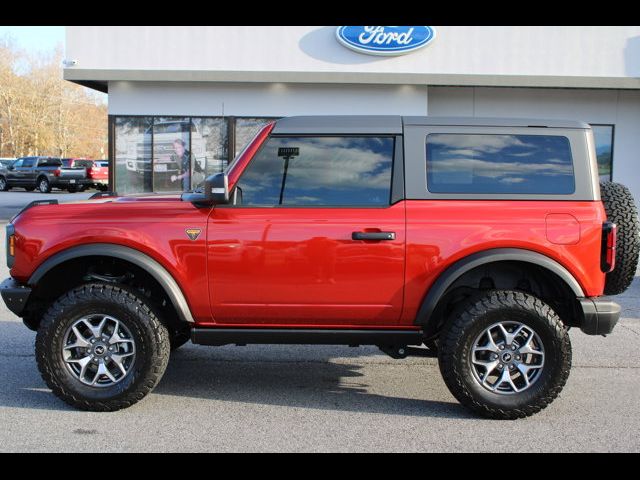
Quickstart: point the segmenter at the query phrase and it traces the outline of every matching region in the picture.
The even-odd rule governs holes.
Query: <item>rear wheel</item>
[[[36,359],[43,378],[53,393],[69,404],[79,409],[95,411],[112,411],[127,407],[139,401],[155,387],[161,378],[168,363],[170,348],[168,331],[155,315],[143,296],[123,287],[110,284],[87,284],[76,288],[64,295],[51,306],[43,318],[36,337]]]
[[[556,398],[567,381],[571,365],[571,346],[567,331],[560,319],[551,308],[539,299],[523,292],[509,291],[491,291],[485,295],[471,300],[453,317],[444,326],[440,336],[439,364],[445,382],[453,395],[466,407],[477,413],[490,418],[511,419],[526,417],[536,413],[543,409]]]
[[[42,193],[49,193],[51,192],[51,188],[50,183],[46,177],[39,177],[37,182],[37,186],[38,190]]]
[[[606,275],[605,290],[605,295],[618,295],[627,290],[633,281],[636,271],[640,254],[640,226],[636,204],[631,193],[627,187],[621,184],[613,182],[601,182],[600,187],[602,201],[609,221],[617,224],[617,239],[615,265],[614,270]]]

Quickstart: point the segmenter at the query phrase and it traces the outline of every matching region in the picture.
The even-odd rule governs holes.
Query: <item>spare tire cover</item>
[[[601,198],[609,221],[617,224],[617,239],[615,265],[614,270],[606,275],[604,295],[616,295],[625,292],[633,281],[637,268],[640,251],[640,226],[636,204],[631,193],[627,187],[621,184],[612,182],[600,182]]]

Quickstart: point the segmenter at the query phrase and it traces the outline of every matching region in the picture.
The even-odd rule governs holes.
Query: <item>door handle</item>
[[[352,232],[352,240],[358,240],[381,241],[391,241],[396,239],[396,232]]]

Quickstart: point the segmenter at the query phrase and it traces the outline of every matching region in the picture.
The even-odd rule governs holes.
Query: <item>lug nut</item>
[[[514,351],[516,350],[516,347],[512,345],[511,350]]]
[[[504,345],[500,345],[499,348],[500,350],[504,350],[505,346],[504,348]]]
[[[521,356],[520,355],[516,355],[516,360],[520,360],[521,358]]]
[[[499,364],[498,367],[499,369],[503,369],[504,366],[501,364]]]
[[[114,348],[113,350],[113,347],[109,347],[108,351],[109,350],[111,352],[113,352]]]
[[[495,360],[496,359],[498,358],[498,355],[496,354],[492,354],[491,358]]]
[[[95,339],[91,339],[91,343],[93,344],[97,341]]]

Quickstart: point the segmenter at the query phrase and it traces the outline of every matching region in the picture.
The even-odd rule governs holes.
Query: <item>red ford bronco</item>
[[[577,327],[589,335],[609,335],[619,318],[620,307],[605,296],[626,291],[635,274],[640,246],[636,205],[625,186],[609,182],[600,183],[593,137],[588,124],[566,121],[355,116],[285,118],[264,127],[223,173],[208,177],[201,189],[186,194],[120,197],[115,194],[96,194],[92,200],[58,205],[44,200],[28,206],[7,225],[7,259],[12,275],[1,286],[3,301],[37,333],[35,348],[38,367],[51,390],[70,405],[86,410],[109,411],[128,407],[148,394],[163,376],[171,351],[189,340],[202,345],[289,344],[375,345],[395,359],[418,353],[437,356],[443,377],[454,396],[473,411],[492,418],[516,418],[531,415],[546,407],[562,390],[571,369],[570,327]]]

